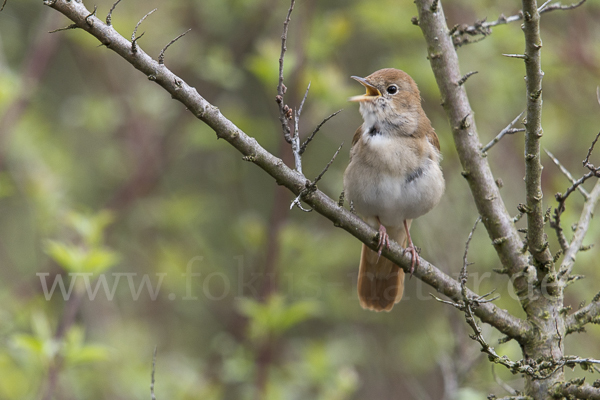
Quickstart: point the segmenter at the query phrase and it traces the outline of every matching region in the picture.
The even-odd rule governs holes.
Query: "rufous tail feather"
[[[376,311],[389,311],[393,308],[394,304],[399,302],[403,296],[404,284],[404,271],[391,261],[383,256],[379,257],[377,252],[372,250],[363,244],[362,249],[359,269],[358,282],[358,295],[361,306],[365,309]],[[388,229],[388,233],[392,239],[399,243],[402,247],[406,247],[407,235],[403,226],[394,231]],[[409,228],[411,221],[406,221]]]

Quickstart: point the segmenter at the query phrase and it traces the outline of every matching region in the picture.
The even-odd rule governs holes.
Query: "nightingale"
[[[420,93],[414,80],[406,73],[398,69],[386,68],[375,72],[365,78],[351,76],[365,87],[366,94],[352,97],[350,101],[357,102],[364,122],[357,130],[353,138],[349,164],[344,174],[344,189],[346,197],[352,203],[357,214],[367,223],[378,231],[378,251],[373,251],[363,243],[358,276],[358,296],[362,308],[377,311],[390,311],[395,304],[401,300],[404,288],[404,271],[392,262],[380,255],[384,247],[389,248],[390,238],[398,242],[412,256],[411,275],[420,260],[409,232],[412,220],[428,212],[439,203],[445,188],[445,183],[440,166],[441,157],[439,140],[421,105]]]

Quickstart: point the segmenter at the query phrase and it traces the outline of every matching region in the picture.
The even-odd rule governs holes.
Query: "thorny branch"
[[[545,271],[553,261],[544,232],[544,210],[542,202],[543,196],[541,183],[542,171],[540,156],[540,143],[543,132],[541,123],[542,109],[542,83],[543,73],[541,67],[541,49],[542,45],[540,33],[540,18],[538,9],[534,0],[523,0],[523,10],[524,16],[523,31],[525,38],[525,48],[526,98],[527,104],[525,128],[525,178],[527,214],[527,240],[529,251],[533,257],[534,265],[538,270],[540,280],[545,275]]]
[[[467,323],[475,333],[469,337],[478,342],[481,347],[481,351],[488,355],[490,361],[497,364],[503,365],[514,373],[523,373],[542,380],[545,376],[541,375],[539,370],[521,360],[517,362],[513,362],[505,356],[499,356],[495,351],[493,347],[489,346],[482,334],[482,330],[476,323],[473,310],[483,303],[490,302],[498,298],[484,299],[493,293],[493,291],[485,295],[477,297],[473,297],[469,296],[467,285],[468,271],[467,269],[469,264],[467,258],[469,246],[476,227],[482,218],[478,217],[468,237],[463,258],[463,265],[459,277],[462,299],[456,302],[443,300],[432,294],[430,295],[438,301],[455,307],[464,313]]]
[[[596,136],[588,150],[587,156],[583,161],[583,166],[587,167],[590,171],[579,179],[575,180],[565,168],[561,168],[567,177],[571,180],[572,184],[564,193],[557,193],[555,196],[558,204],[553,213],[553,218],[551,222],[551,227],[556,231],[561,248],[565,254],[561,266],[559,274],[562,278],[563,282],[568,278],[575,260],[575,256],[579,252],[590,223],[594,209],[600,198],[600,179],[596,184],[593,190],[589,193],[580,186],[592,177],[600,177],[600,171],[591,164],[589,160],[600,135],[600,131]],[[571,244],[568,243],[564,235],[561,223],[561,215],[565,211],[567,197],[577,189],[581,190],[586,199],[579,221],[575,230]],[[546,152],[560,168],[560,163],[550,152]]]
[[[595,207],[600,199],[600,180],[598,180],[590,194],[589,198],[585,201],[583,209],[572,239],[571,243],[565,252],[563,260],[560,267],[559,275],[564,283],[568,279],[573,267],[577,253],[581,250],[582,244],[589,227]]]
[[[507,17],[502,14],[497,20],[488,22],[484,19],[476,21],[473,25],[463,24],[454,25],[450,33],[456,47],[477,42],[492,34],[492,27],[519,21],[523,19],[523,11],[519,11],[517,14]],[[561,5],[559,1],[553,5],[547,6],[552,0],[547,0],[538,10],[539,14],[557,10],[570,10],[579,7],[587,1],[585,0],[580,0],[579,2],[566,6]],[[469,38],[469,37],[480,35],[483,37],[473,40]]]
[[[295,171],[287,167],[281,160],[265,150],[256,140],[250,137],[224,116],[219,109],[208,102],[193,88],[163,65],[162,67],[142,50],[132,55],[130,42],[114,30],[95,17],[91,26],[85,22],[85,18],[89,13],[82,3],[64,0],[57,0],[49,5],[73,21],[81,28],[95,37],[103,44],[110,43],[109,48],[147,76],[153,76],[152,81],[164,88],[173,98],[185,105],[190,112],[214,130],[218,138],[224,139],[239,151],[247,159],[261,168],[281,184],[297,195],[305,188],[306,179]],[[338,203],[316,188],[304,196],[303,200],[319,213],[330,220],[337,226],[347,231],[372,249],[376,248],[375,239],[377,232],[349,211],[338,206]],[[529,323],[511,315],[493,304],[481,302],[474,312],[483,322],[490,324],[507,336],[519,340],[525,340],[527,334],[532,331]],[[457,300],[461,299],[461,288],[458,282],[422,258],[419,265],[415,270],[414,275],[449,298]],[[411,264],[411,257],[406,255],[399,244],[391,241],[389,249],[384,248],[383,255],[408,272]],[[479,298],[474,292],[468,291],[470,297]]]
[[[472,193],[475,204],[505,271],[512,279],[516,292],[526,292],[528,288],[527,278],[520,273],[528,266],[527,256],[522,253],[522,240],[514,225],[512,216],[508,213],[491,170],[487,157],[481,157],[481,143],[474,118],[470,117],[463,123],[465,116],[474,115],[464,85],[457,84],[462,78],[458,58],[441,4],[439,4],[435,12],[431,11],[431,0],[417,0],[419,26],[427,43],[428,57],[440,91],[443,105],[451,126],[456,149],[463,169],[462,175],[466,180]]]

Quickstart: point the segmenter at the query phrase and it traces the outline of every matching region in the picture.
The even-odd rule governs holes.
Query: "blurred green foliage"
[[[289,209],[291,195],[278,192],[277,185],[148,80],[82,30],[46,33],[68,24],[65,18],[34,0],[9,0],[0,19],[0,399],[39,399],[44,392],[48,371],[57,359],[63,359],[54,399],[148,398],[153,348],[158,347],[155,388],[157,399],[362,399],[366,398],[469,399],[503,393],[459,313],[431,300],[430,289],[416,279],[406,281],[405,299],[388,315],[362,311],[355,293],[360,244],[320,216]],[[424,107],[440,138],[447,192],[439,207],[413,223],[413,237],[427,259],[451,275],[459,273],[466,239],[477,216],[458,161],[419,28],[410,22],[416,11],[413,3],[390,0],[298,0],[290,26],[286,67],[287,103],[297,108],[309,81],[312,85],[299,128],[304,136],[328,115],[342,108],[342,113],[327,123],[304,155],[304,171],[311,179],[320,172],[342,141],[344,148],[318,187],[337,199],[351,138],[362,119],[347,98],[363,90],[349,76],[365,76],[382,67],[399,67],[413,76],[421,89]],[[264,147],[285,159],[275,101],[282,23],[290,3],[279,0],[171,0],[121,1],[113,13],[113,27],[127,38],[145,12],[160,8],[140,25],[140,47],[155,57],[172,38],[192,27],[192,31],[167,50],[165,63]],[[600,79],[600,6],[592,1],[575,11],[544,14],[542,21],[544,85],[543,144],[577,177],[585,172],[580,163],[600,125],[596,92]],[[466,84],[484,145],[525,108],[523,63],[500,54],[523,52],[524,40],[518,23],[497,27],[486,40],[459,49],[462,71],[479,71]],[[505,278],[490,271],[500,265],[484,229],[478,229],[469,249],[471,288],[483,294],[497,287],[499,306],[523,316]],[[505,137],[488,155],[510,212],[524,201],[523,136]],[[443,3],[449,26],[518,13],[518,2],[452,0]],[[567,302],[575,308],[598,292],[598,249],[579,254],[576,272],[588,276],[566,291]],[[52,295],[43,292],[59,279],[82,296],[74,322],[59,341],[55,336],[68,307],[58,283]],[[590,327],[587,334],[566,339],[566,353],[599,358],[598,327]],[[554,206],[553,194],[570,184],[544,155],[545,205]],[[563,217],[565,228],[576,222],[583,199],[574,192]],[[496,345],[498,353],[520,359],[517,344]],[[519,389],[520,379],[497,367],[496,376]],[[599,243],[600,225],[594,220],[585,244]],[[98,16],[104,17],[114,1],[98,0]],[[484,325],[484,335],[493,345],[500,335]],[[549,230],[553,251],[559,248]]]

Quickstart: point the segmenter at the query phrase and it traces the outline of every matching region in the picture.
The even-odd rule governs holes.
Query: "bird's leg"
[[[407,236],[408,242],[408,246],[404,249],[404,253],[408,252],[407,251],[411,253],[412,258],[410,272],[412,277],[415,267],[415,263],[418,267],[419,263],[419,257],[411,238],[406,220],[404,220],[404,226]]]
[[[378,217],[377,216],[377,220],[379,224],[378,235],[378,260],[382,253],[382,252],[384,245],[388,250],[389,248],[389,236],[387,233],[386,229],[381,223]]]

